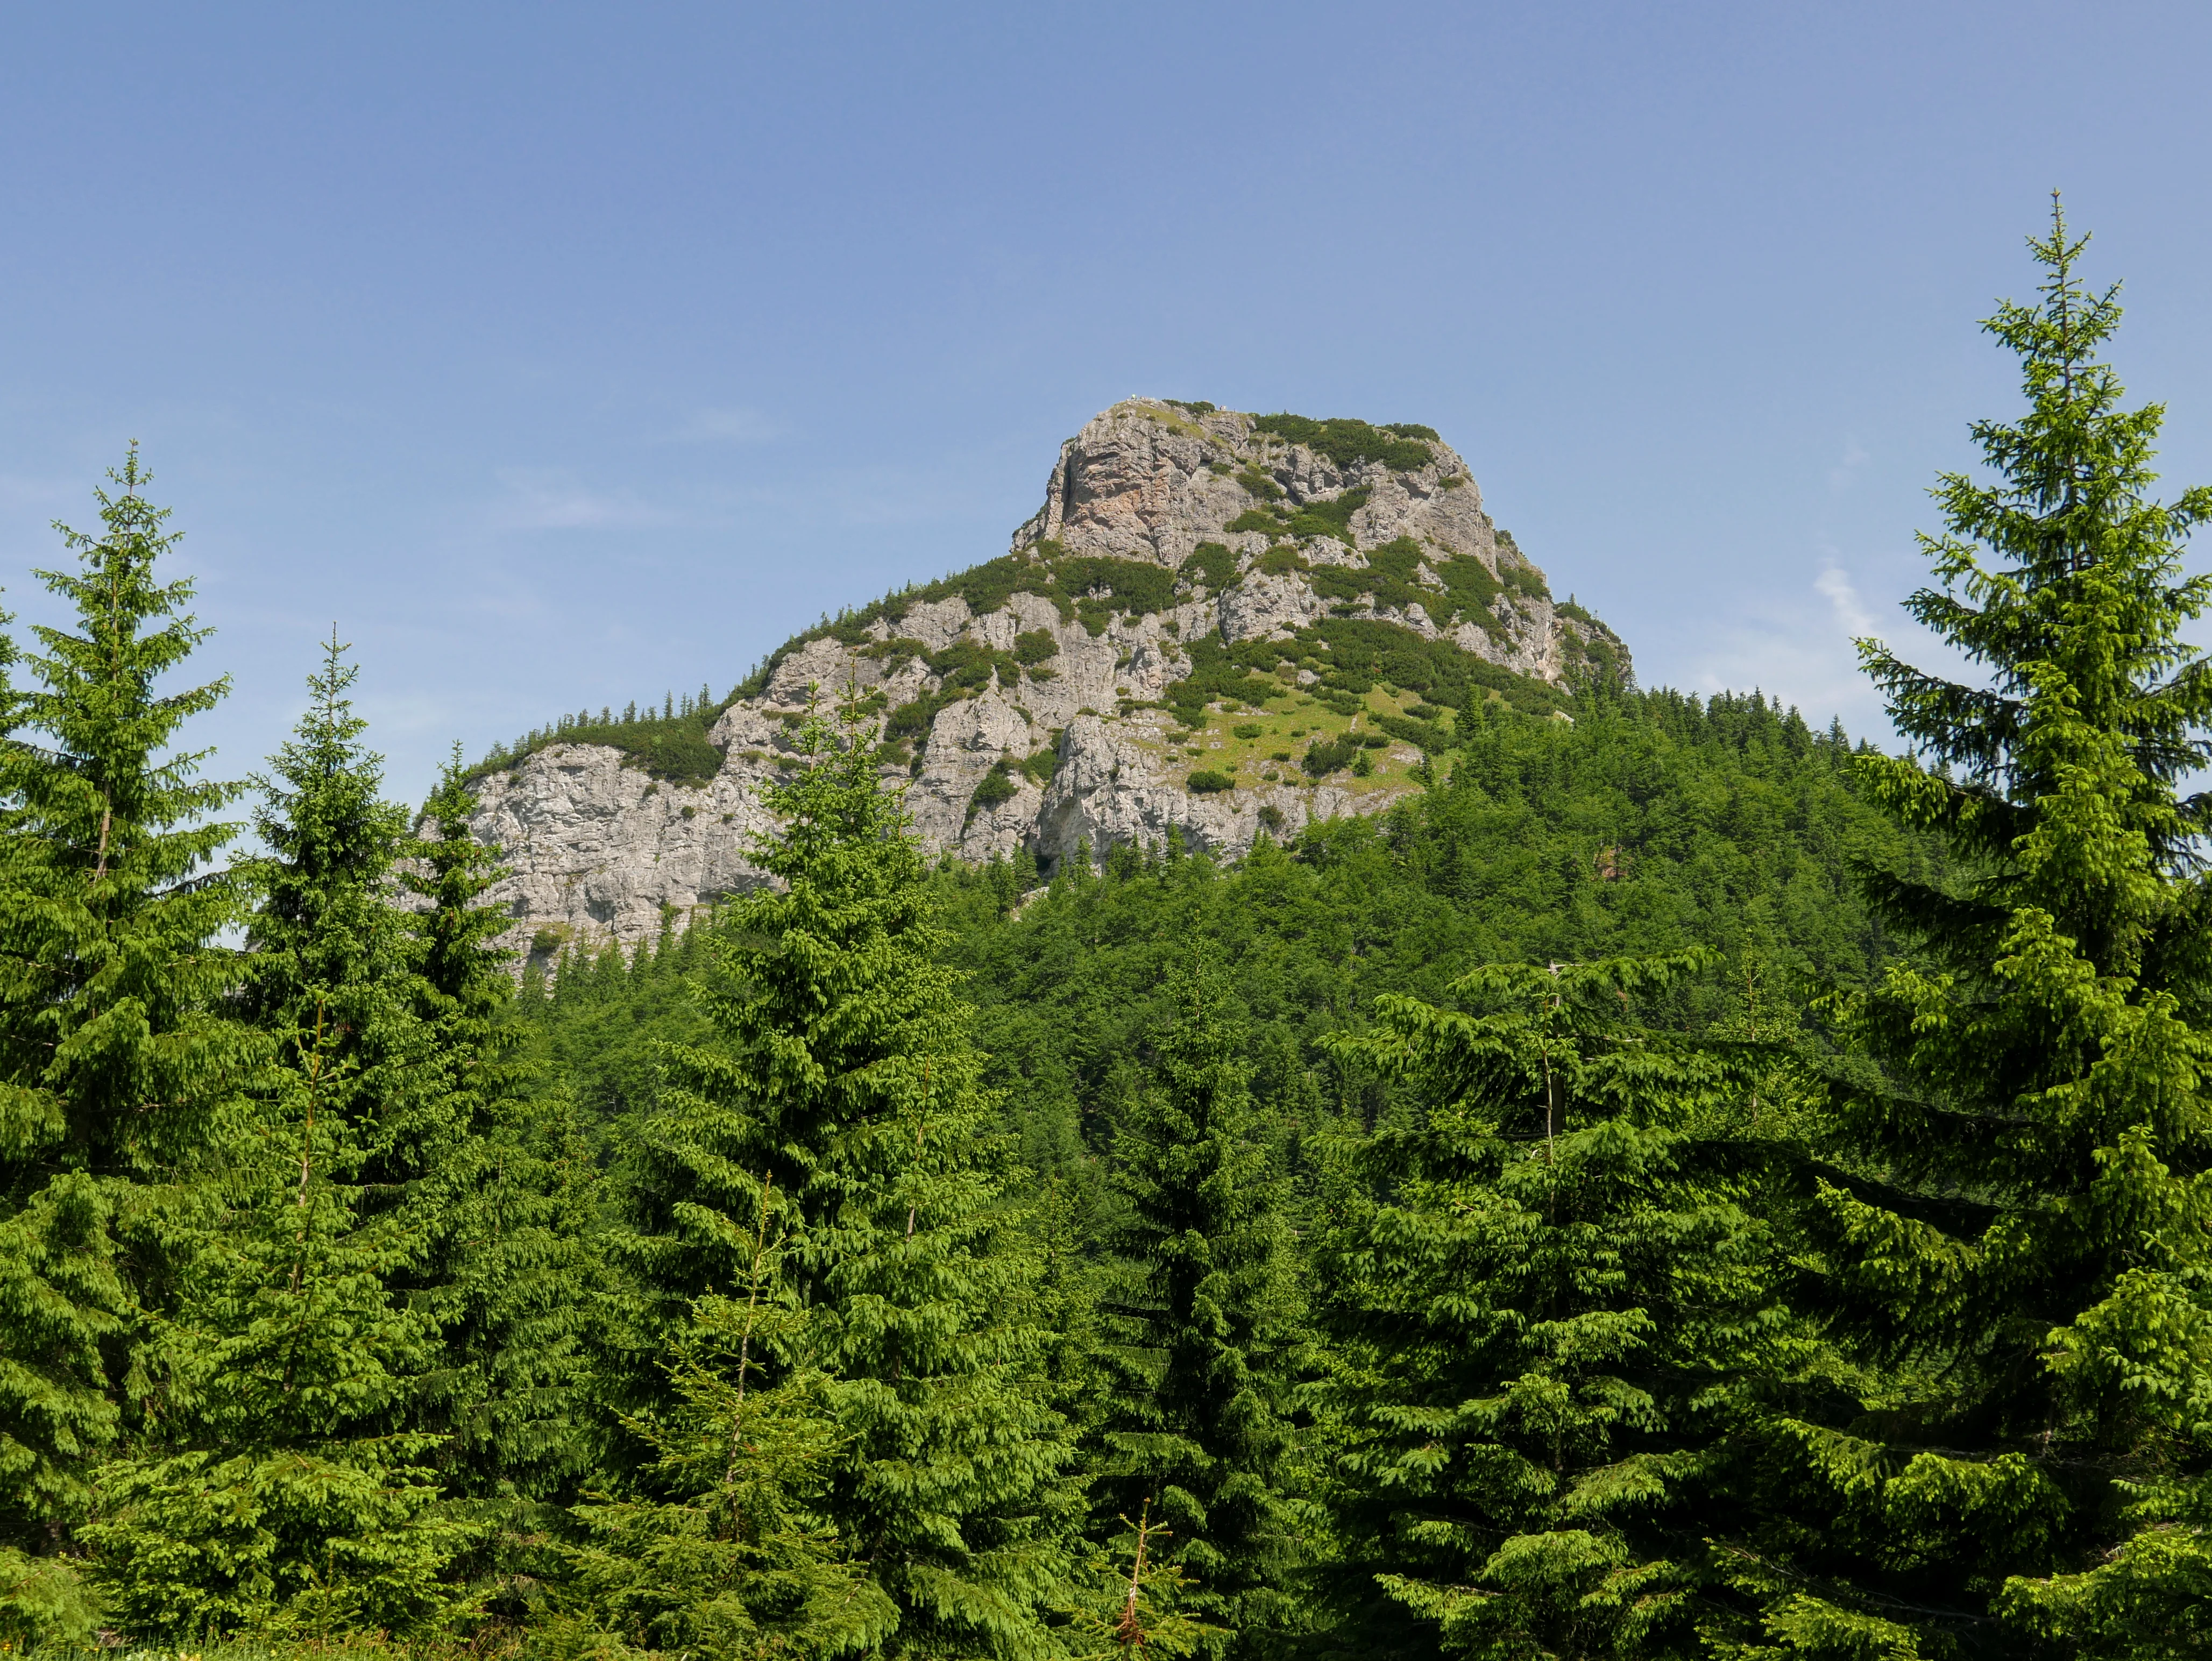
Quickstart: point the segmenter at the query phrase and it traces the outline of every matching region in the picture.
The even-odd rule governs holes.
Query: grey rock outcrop
[[[1210,637],[1250,657],[1261,642],[1289,646],[1274,670],[1288,695],[1321,678],[1327,647],[1313,632],[1331,619],[1367,619],[1554,685],[1593,657],[1626,675],[1627,650],[1604,626],[1556,607],[1540,573],[1492,524],[1462,458],[1439,441],[1349,461],[1260,428],[1248,415],[1133,398],[1102,413],[1063,446],[1039,511],[1018,530],[993,583],[945,583],[802,638],[777,655],[758,691],[723,708],[707,735],[723,759],[706,782],[658,781],[610,746],[554,743],[481,779],[472,828],[501,849],[512,872],[495,893],[516,919],[505,943],[540,953],[561,943],[635,944],[763,878],[748,852],[775,828],[762,796],[787,765],[809,696],[854,692],[879,711],[886,775],[902,779],[916,830],[927,846],[978,860],[1026,851],[1044,865],[1179,833],[1188,846],[1237,858],[1266,830],[1282,836],[1333,815],[1378,810],[1416,786],[1404,771],[1419,754],[1402,746],[1382,755],[1384,774],[1354,785],[1254,759],[1194,791],[1191,767],[1231,743],[1219,700],[1161,706],[1194,671],[1195,644]],[[1142,600],[1099,590],[1097,560],[1158,568]]]

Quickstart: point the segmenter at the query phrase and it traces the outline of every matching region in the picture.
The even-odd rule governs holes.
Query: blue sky
[[[0,579],[27,616],[44,613],[27,573],[59,556],[51,519],[88,523],[100,472],[139,439],[216,633],[203,659],[237,688],[202,730],[232,777],[256,768],[297,712],[318,640],[335,621],[362,662],[362,696],[399,796],[418,797],[453,738],[472,755],[556,712],[732,682],[821,611],[994,555],[1037,501],[1059,441],[1103,406],[1134,393],[1434,425],[1468,458],[1493,513],[1553,576],[1625,633],[1647,684],[1765,688],[1876,733],[1881,711],[1853,674],[1849,634],[1898,627],[1935,470],[1971,464],[1966,423],[2015,406],[2012,367],[1975,328],[1995,299],[2033,286],[2022,246],[2057,185],[2131,308],[2114,355],[2133,394],[2171,403],[2166,469],[2176,485],[2212,477],[2212,118],[2200,88],[2212,11],[2183,4],[1151,5],[415,5],[9,6],[0,38]]]

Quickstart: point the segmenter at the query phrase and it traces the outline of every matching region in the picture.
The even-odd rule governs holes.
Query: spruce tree
[[[406,934],[386,882],[404,817],[380,799],[380,761],[359,743],[365,725],[347,696],[356,675],[334,636],[310,685],[310,708],[272,761],[254,823],[269,852],[245,867],[262,900],[248,930],[255,969],[244,1006],[270,1038],[277,1064],[253,1121],[227,1149],[217,1211],[205,1229],[151,1369],[159,1385],[131,1454],[103,1474],[104,1519],[86,1531],[120,1611],[136,1630],[173,1637],[271,1625],[417,1628],[439,1609],[436,1577],[453,1546],[447,1528],[428,1517],[436,1488],[414,1463],[431,1439],[386,1434],[428,1358],[429,1327],[395,1305],[392,1285],[421,1249],[418,1215],[404,1205],[364,1209],[362,1177],[419,1114],[425,1046],[407,997]]]
[[[1127,1209],[1114,1245],[1131,1266],[1131,1293],[1114,1304],[1130,1343],[1109,1398],[1094,1508],[1109,1539],[1146,1526],[1161,1532],[1144,1543],[1151,1563],[1184,1579],[1180,1609],[1208,1627],[1204,1652],[1246,1655],[1290,1625],[1288,1590],[1298,1525],[1284,1486],[1289,1433],[1290,1343],[1295,1306],[1276,1176],[1250,1091],[1249,1037],[1233,1021],[1221,973],[1206,961],[1176,973],[1168,990],[1176,1017],[1155,1045],[1154,1081],[1125,1109],[1114,1139],[1115,1179]]]
[[[1395,996],[1378,1000],[1373,1028],[1333,1041],[1339,1056],[1397,1082],[1407,1100],[1352,1153],[1352,1185],[1326,1228],[1318,1304],[1328,1370],[1316,1392],[1337,1551],[1321,1582],[1335,1620],[1329,1651],[1364,1656],[1678,1655],[1696,1650],[1711,1533],[1725,1525],[1711,1476],[1720,1451],[1748,1418],[1747,1385],[1771,1369],[1778,1325],[1761,1233],[1741,1204],[1738,1048],[1684,1038],[1638,1023],[1636,1004],[1663,995],[1699,963],[1694,956],[1479,969],[1451,986],[1466,1013]]]
[[[624,1253],[644,1296],[626,1371],[634,1403],[665,1396],[641,1375],[666,1334],[683,1331],[694,1300],[743,1285],[748,1228],[770,1186],[791,1209],[790,1283],[810,1322],[804,1360],[823,1373],[842,1443],[819,1509],[897,1610],[887,1655],[1033,1656],[1052,1647],[1039,1609],[1057,1584],[1070,1501],[1060,1476],[1067,1449],[1036,1366],[1045,1339],[1032,1318],[1036,1264],[1021,1248],[997,1175],[1002,1155],[953,974],[935,961],[944,941],[903,809],[879,779],[864,716],[848,707],[839,728],[814,712],[799,731],[799,770],[768,797],[784,829],[755,855],[779,886],[757,888],[725,908],[702,997],[720,1041],[673,1051],[659,1109],[639,1127],[628,1186],[635,1234]]]
[[[1984,673],[1978,684],[1919,673],[1870,640],[1861,652],[1917,758],[1859,757],[1864,786],[1901,823],[1944,838],[1968,872],[1953,888],[1876,876],[1872,896],[1921,955],[1840,1012],[1850,1055],[1835,1094],[1853,1158],[1819,1187],[1824,1234],[1811,1292],[1863,1370],[1797,1402],[1771,1430],[1772,1524],[1741,1560],[1743,1581],[1767,1596],[1767,1632],[1784,1646],[1820,1653],[2027,1652],[2048,1643],[2092,1654],[2180,1656],[2211,1642],[2212,1285],[2206,1176],[2212,1145],[2204,1084],[2212,914],[2199,864],[2212,802],[2180,790],[2211,758],[2212,674],[2179,633],[2212,599],[2212,582],[2180,574],[2179,543],[2212,512],[2212,490],[2191,489],[2166,506],[2148,497],[2160,408],[2121,409],[2122,387],[2096,355],[2120,318],[2115,289],[2090,291],[2076,273],[2081,247],[2055,208],[2050,234],[2029,244],[2044,273],[2035,304],[2004,304],[1985,326],[2021,360],[2027,412],[1973,427],[1989,474],[1941,477],[1945,534],[1922,538],[1938,580],[1905,608]]]
[[[410,934],[404,914],[394,906],[394,869],[406,831],[405,809],[382,798],[382,759],[362,743],[367,726],[349,696],[359,673],[334,633],[322,648],[324,666],[308,677],[309,708],[256,784],[260,796],[253,826],[268,852],[240,867],[257,891],[248,935],[254,972],[244,1007],[250,1018],[276,1038],[278,1062],[295,1070],[304,1064],[303,1042],[319,1046],[335,1110],[352,1125],[363,1161],[364,1199],[372,1210],[408,1209],[406,1227],[420,1237],[428,1232],[410,1183],[448,1148],[441,1137],[441,1095],[432,1086],[432,1046],[410,992]]]
[[[163,682],[208,635],[186,611],[191,584],[162,580],[156,566],[177,539],[142,491],[149,481],[133,448],[100,497],[100,534],[63,532],[76,567],[38,574],[76,611],[76,627],[39,627],[28,691],[0,690],[0,714],[12,736],[0,742],[0,1551],[64,1551],[90,1500],[89,1469],[119,1426],[122,1386],[143,1331],[137,1311],[169,1307],[181,1269],[177,1220],[193,1175],[258,1067],[263,1046],[229,1013],[241,976],[240,955],[219,943],[243,909],[236,884],[211,868],[237,827],[214,819],[240,788],[198,777],[205,754],[171,750],[183,724],[225,694],[226,680],[173,690]]]
[[[424,1178],[431,1203],[428,1288],[419,1302],[442,1333],[438,1361],[416,1393],[417,1423],[447,1438],[434,1458],[455,1491],[477,1498],[549,1499],[579,1474],[590,1453],[578,1396],[585,1378],[580,1337],[597,1281],[591,1240],[597,1191],[590,1148],[568,1093],[552,1089],[519,1052],[524,1031],[513,1018],[512,955],[495,943],[513,918],[484,896],[505,872],[495,851],[477,843],[469,827],[473,800],[458,745],[424,807],[423,835],[411,846],[402,878],[416,901],[413,992],[429,1037],[430,1087],[449,1137],[445,1154]]]

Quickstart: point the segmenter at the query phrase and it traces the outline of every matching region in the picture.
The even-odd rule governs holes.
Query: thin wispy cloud
[[[506,494],[491,509],[492,527],[502,531],[658,527],[678,524],[679,516],[672,511],[640,500],[628,491],[602,492],[581,485],[567,475],[552,470],[507,469],[495,476]]]
[[[1873,633],[1875,621],[1865,607],[1847,572],[1832,562],[1822,570],[1813,586],[1828,603],[1833,619],[1854,640]]]

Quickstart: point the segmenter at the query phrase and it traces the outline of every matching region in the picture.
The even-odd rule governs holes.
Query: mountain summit
[[[635,943],[696,908],[760,880],[746,851],[771,825],[761,787],[785,767],[811,688],[826,700],[853,688],[876,718],[883,766],[908,780],[908,803],[926,845],[974,860],[1027,853],[1046,871],[1076,855],[1169,836],[1230,858],[1321,817],[1378,810],[1416,787],[1425,756],[1449,747],[1451,712],[1493,699],[1535,714],[1562,713],[1577,677],[1629,678],[1630,656],[1618,636],[1578,606],[1554,600],[1543,573],[1489,518],[1463,460],[1426,427],[1234,413],[1206,404],[1134,397],[1103,412],[1063,445],[1039,511],[1016,531],[1007,555],[848,613],[787,643],[726,700],[570,716],[495,752],[478,770],[474,831],[506,851],[514,945],[544,954],[567,942]]]

